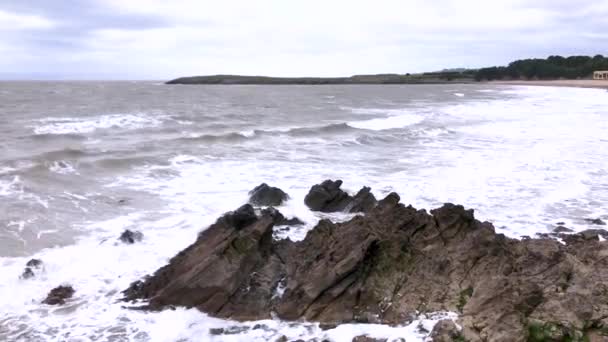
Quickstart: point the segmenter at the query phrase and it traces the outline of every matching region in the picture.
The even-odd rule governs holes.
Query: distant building
[[[608,71],[595,71],[593,75],[593,79],[598,80],[608,80]]]

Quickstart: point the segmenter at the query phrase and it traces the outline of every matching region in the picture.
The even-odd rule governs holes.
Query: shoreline
[[[584,80],[541,80],[525,81],[521,80],[513,81],[490,81],[486,84],[507,85],[530,86],[560,87],[588,88],[603,89],[608,89],[608,81],[600,80],[593,80],[588,79]]]

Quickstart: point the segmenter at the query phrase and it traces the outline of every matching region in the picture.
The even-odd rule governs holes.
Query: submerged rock
[[[120,235],[119,240],[127,244],[133,244],[142,240],[143,238],[143,233],[142,233],[138,231],[132,231],[127,229]]]
[[[55,288],[50,291],[46,298],[42,303],[50,305],[61,305],[65,304],[66,300],[72,297],[75,292],[72,286],[59,286]]]
[[[573,230],[561,225],[554,228],[553,232],[556,233],[569,233],[573,232]]]
[[[312,186],[304,201],[307,206],[313,211],[332,212],[344,211],[353,213],[358,212],[367,212],[374,208],[377,202],[369,187],[363,187],[353,198],[341,189],[342,181],[338,180],[335,181],[327,180],[319,184]]]
[[[606,225],[606,223],[601,219],[600,218],[592,219],[586,218],[588,219],[584,219],[587,223],[597,225]]]
[[[565,234],[577,238],[564,244],[552,239],[511,239],[496,233],[491,223],[475,220],[473,211],[458,205],[446,204],[429,212],[400,204],[398,194],[391,193],[364,215],[339,224],[322,219],[301,241],[273,241],[272,234],[277,214],[266,210],[257,218],[252,208],[244,207],[225,215],[198,236],[197,240],[152,275],[134,284],[124,292],[126,300],[146,299],[150,310],[158,310],[174,306],[195,307],[213,316],[238,320],[257,320],[275,317],[286,320],[303,320],[331,324],[362,322],[371,323],[401,324],[417,314],[446,310],[461,313],[462,339],[473,341],[525,341],[540,324],[582,337],[586,333],[602,334],[608,327],[608,244],[582,234]],[[346,198],[338,192],[341,182],[324,183],[307,202],[333,206]]]
[[[249,192],[250,196],[249,203],[260,206],[280,206],[284,202],[288,200],[289,196],[284,191],[279,188],[270,186],[265,183],[263,183],[256,187],[251,191]]]
[[[38,259],[30,259],[26,264],[27,267],[38,268],[42,267],[43,263],[42,260]]]
[[[384,338],[374,338],[367,335],[361,335],[354,337],[352,340],[352,342],[387,342],[388,339]]]
[[[22,279],[28,279],[32,278],[36,276],[36,271],[41,270],[43,266],[43,264],[42,260],[38,259],[30,259],[26,264],[26,266],[21,276],[19,277]]]

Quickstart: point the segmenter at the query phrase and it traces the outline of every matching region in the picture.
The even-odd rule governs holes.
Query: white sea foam
[[[402,115],[391,116],[383,118],[377,118],[368,120],[356,121],[349,122],[348,125],[354,128],[363,129],[373,130],[378,131],[392,129],[402,128],[420,123],[424,120],[424,116],[420,115],[412,114],[408,114]]]
[[[311,185],[328,178],[343,178],[345,189],[354,194],[362,185],[370,185],[378,199],[392,191],[399,193],[403,203],[429,209],[448,201],[475,208],[477,219],[493,221],[499,232],[515,237],[544,232],[559,221],[576,230],[590,228],[584,217],[606,217],[605,207],[608,202],[606,134],[608,123],[604,114],[608,104],[606,92],[586,89],[509,87],[502,90],[507,96],[502,99],[432,106],[429,110],[441,128],[415,127],[424,138],[410,143],[406,141],[397,149],[367,154],[357,147],[322,153],[328,145],[318,145],[318,156],[304,153],[301,145],[275,147],[285,152],[286,158],[245,158],[212,154],[207,148],[194,155],[177,153],[158,165],[146,165],[118,178],[104,190],[129,189],[145,192],[166,202],[160,209],[119,212],[111,220],[76,222],[73,227],[89,233],[74,245],[47,249],[26,258],[0,258],[0,340],[67,340],[168,341],[257,341],[276,340],[281,334],[291,339],[329,338],[335,341],[350,341],[353,336],[364,334],[384,338],[405,337],[408,341],[422,341],[426,337],[417,328],[420,323],[428,331],[439,317],[427,317],[401,328],[376,325],[343,325],[323,332],[316,324],[301,323],[294,325],[276,320],[240,323],[212,318],[193,309],[148,313],[124,309],[119,292],[136,280],[165,264],[170,257],[194,241],[199,231],[213,222],[222,213],[236,208],[247,200],[247,192],[262,181],[281,188],[292,197],[280,210],[287,217],[296,216],[307,223],[302,227],[284,231],[277,238],[301,239],[324,215],[308,211],[302,200]],[[65,308],[52,308],[39,304],[49,289],[63,283],[71,283],[76,289],[76,296]],[[9,177],[10,171],[0,177],[0,196],[15,196],[10,200],[26,197],[21,177]],[[28,281],[18,279],[25,264],[32,256],[45,261],[46,272]],[[388,111],[367,109],[363,114],[380,116],[375,122],[411,116],[429,117],[417,110]],[[256,329],[233,335],[211,336],[208,329],[265,324],[269,329]],[[116,242],[123,229],[143,230],[144,241],[128,246]],[[383,167],[366,159],[384,155],[390,165]],[[14,220],[9,229],[17,232],[27,221]],[[81,196],[68,191],[64,194],[77,201]],[[337,214],[332,220],[347,219]],[[40,124],[60,123],[52,120]],[[371,127],[399,126],[392,124]]]
[[[464,97],[466,95],[462,93],[453,93],[454,96],[460,97]]]
[[[22,194],[23,192],[23,187],[19,176],[15,176],[11,179],[0,179],[0,196],[6,196],[18,194]]]
[[[2,175],[6,174],[11,173],[17,170],[18,169],[14,169],[16,168],[6,166],[2,166],[1,168],[0,166],[0,175]]]
[[[70,163],[66,161],[55,161],[49,166],[49,170],[52,172],[62,174],[78,174],[78,172],[71,163]]]
[[[113,128],[125,130],[132,130],[151,127],[155,127],[160,125],[170,117],[159,114],[158,115],[144,114],[110,114],[90,117],[54,117],[37,120],[38,124],[32,126],[35,134],[81,134],[90,133],[100,129],[108,129]]]

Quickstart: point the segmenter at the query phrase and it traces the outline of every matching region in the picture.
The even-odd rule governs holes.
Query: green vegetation
[[[467,341],[463,335],[461,334],[460,334],[454,338],[454,342],[467,342]]]
[[[544,323],[540,322],[533,322],[528,324],[528,342],[550,342],[554,341],[573,342],[588,342],[589,338],[586,334],[578,330],[573,329],[569,329],[558,324],[548,322]]]
[[[597,55],[593,57],[585,56],[572,56],[568,57],[556,56],[551,56],[546,59],[532,59],[518,60],[511,63],[507,66],[483,68],[478,70],[474,78],[479,81],[486,80],[515,80],[524,79],[528,80],[533,79],[545,80],[554,79],[569,79],[590,78],[595,70],[608,70],[608,58],[601,55]]]
[[[459,299],[457,306],[458,311],[462,314],[464,307],[468,301],[469,298],[473,295],[473,291],[474,291],[472,287],[468,287],[460,292]]]

